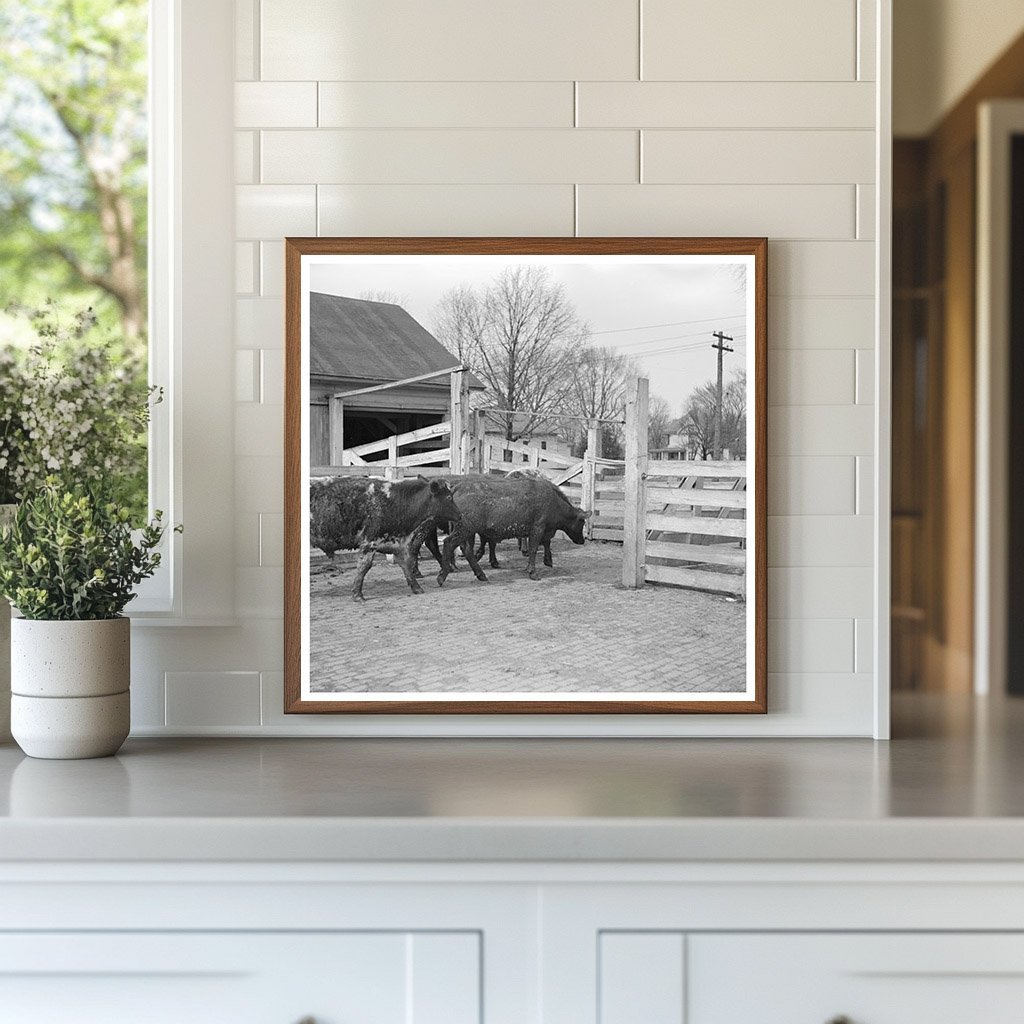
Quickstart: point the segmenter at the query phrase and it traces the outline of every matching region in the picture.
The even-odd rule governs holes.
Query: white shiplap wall
[[[582,729],[677,734],[872,734],[874,691],[872,662],[875,270],[874,225],[876,120],[874,0],[782,0],[522,0],[514,4],[482,4],[477,0],[236,0],[236,507],[238,628],[146,630],[142,668],[136,666],[135,720],[138,731],[316,733],[567,731],[557,719],[481,721],[282,716],[281,709],[283,236],[316,234],[763,235],[770,236],[769,643],[771,716],[574,721]]]

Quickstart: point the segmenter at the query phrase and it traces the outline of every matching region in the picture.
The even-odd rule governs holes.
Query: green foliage
[[[0,306],[17,297],[38,304],[46,295],[61,294],[93,306],[105,325],[119,325],[126,339],[140,349],[145,329],[147,194],[147,53],[148,7],[146,0],[20,0],[0,5],[0,264]]]
[[[124,508],[132,522],[143,522],[147,508],[147,429],[151,405],[161,399],[159,390],[148,386],[142,361],[118,350],[115,344],[94,341],[95,318],[90,309],[65,316],[53,302],[38,310],[21,310],[21,315],[33,328],[37,342],[26,351],[0,350],[0,503],[17,502],[43,484],[48,475],[59,475],[67,484],[104,485],[111,500]]]
[[[162,560],[156,549],[164,533],[160,511],[134,538],[128,510],[84,487],[66,491],[53,476],[20,505],[10,526],[0,529],[0,592],[29,620],[91,620],[119,617],[138,583],[152,575]]]

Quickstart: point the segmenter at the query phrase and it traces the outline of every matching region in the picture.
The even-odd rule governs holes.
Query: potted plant
[[[146,514],[146,430],[151,406],[161,399],[160,389],[147,386],[142,360],[110,339],[93,340],[98,319],[90,308],[66,314],[50,299],[39,309],[14,304],[6,308],[5,332],[24,341],[22,348],[6,342],[0,346],[0,527],[12,519],[16,505],[54,473],[92,487],[103,485],[110,490],[109,498],[127,508],[134,523],[142,522]],[[0,595],[0,742],[10,738],[10,604]]]
[[[160,512],[139,531],[133,531],[129,510],[88,487],[65,488],[52,476],[38,491],[22,500],[10,525],[0,531],[0,591],[17,610],[11,622],[12,734],[28,755],[47,758],[80,758],[110,755],[117,751],[130,730],[130,619],[121,616],[138,583],[152,574],[160,563],[159,544],[164,533]]]

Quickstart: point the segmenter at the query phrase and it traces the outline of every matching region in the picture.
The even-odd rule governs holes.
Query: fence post
[[[488,456],[485,435],[486,424],[485,415],[481,410],[475,410],[473,414],[474,456],[474,468],[476,472],[483,474],[488,472],[487,460]]]
[[[329,401],[328,433],[330,460],[331,466],[341,466],[345,464],[343,455],[344,447],[343,404],[342,399],[332,396]]]
[[[530,444],[529,463],[530,468],[539,471],[541,460],[541,450],[538,442],[537,444]]]
[[[646,535],[645,522],[646,504],[645,487],[648,453],[649,384],[647,378],[639,377],[629,383],[627,393],[625,435],[625,489],[622,580],[625,587],[635,589],[644,585]]]
[[[602,445],[603,439],[599,420],[589,420],[587,427],[587,450],[591,455],[592,458],[597,459],[602,457]]]
[[[450,446],[450,473],[461,474],[467,470],[463,463],[464,442],[467,431],[467,420],[469,409],[468,378],[466,369],[452,371],[450,382],[451,427]]]
[[[592,453],[589,448],[584,452],[583,467],[581,478],[581,508],[584,512],[591,511],[591,515],[586,521],[584,532],[586,539],[590,540],[593,536],[593,520],[596,465]]]
[[[398,450],[397,435],[391,435],[388,440],[388,463],[385,473],[386,479],[394,481],[401,478],[401,468],[398,464]]]

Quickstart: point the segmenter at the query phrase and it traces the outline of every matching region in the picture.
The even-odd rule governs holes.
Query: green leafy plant
[[[147,507],[147,428],[151,407],[162,399],[161,391],[148,385],[140,359],[118,349],[113,342],[94,339],[96,320],[91,308],[67,314],[52,300],[40,308],[12,307],[7,311],[14,313],[35,335],[36,343],[23,352],[9,347],[0,351],[0,503],[15,503],[39,487],[48,476],[57,475],[69,482],[108,488],[110,499],[127,508],[133,523],[144,521]]]
[[[52,476],[40,489],[23,500],[8,528],[0,528],[0,592],[29,620],[92,620],[118,617],[134,593],[136,585],[154,573],[162,558],[156,549],[165,532],[160,511],[139,531],[133,531],[128,510],[83,486],[67,490]]]

